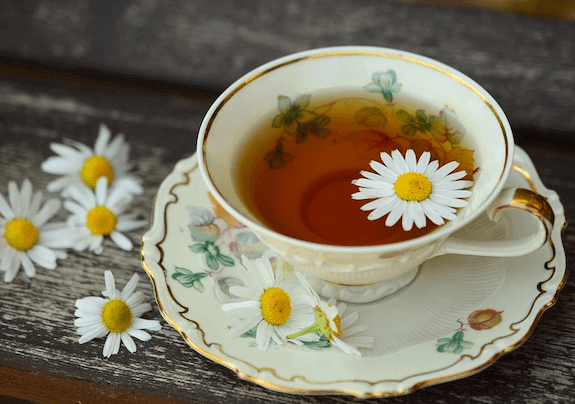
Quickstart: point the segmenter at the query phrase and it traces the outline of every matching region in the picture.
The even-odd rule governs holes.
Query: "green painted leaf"
[[[323,336],[321,336],[321,338],[317,341],[301,341],[305,347],[315,350],[320,350],[328,348],[332,347],[331,346],[331,344],[328,339]]]
[[[216,259],[223,265],[227,267],[231,267],[235,265],[235,263],[234,259],[230,257],[223,254],[217,254]]]
[[[377,107],[364,107],[356,112],[354,115],[356,122],[363,125],[367,127],[384,127],[387,123],[387,119],[381,109]]]
[[[209,252],[205,243],[198,243],[188,247],[195,253],[199,253],[198,254]]]
[[[219,269],[219,265],[220,266],[217,259],[211,253],[207,252],[205,256],[206,256],[206,263],[209,268],[213,270],[215,270]]]

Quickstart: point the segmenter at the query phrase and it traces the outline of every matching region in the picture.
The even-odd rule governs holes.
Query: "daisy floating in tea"
[[[466,189],[471,186],[473,182],[462,179],[467,175],[466,171],[452,172],[459,166],[459,162],[453,161],[439,167],[439,162],[435,160],[430,162],[431,154],[427,152],[422,153],[418,161],[413,150],[408,148],[404,157],[399,150],[393,150],[390,154],[383,152],[379,155],[383,163],[371,160],[370,165],[375,172],[361,171],[363,178],[352,181],[359,188],[359,192],[352,194],[352,198],[357,200],[374,199],[360,208],[365,211],[372,211],[368,216],[368,220],[376,220],[388,214],[385,225],[391,227],[402,218],[402,226],[405,231],[411,230],[414,223],[418,229],[425,227],[427,218],[436,225],[442,225],[447,220],[455,219],[456,209],[466,206],[468,202],[461,198],[468,198],[472,192]]]

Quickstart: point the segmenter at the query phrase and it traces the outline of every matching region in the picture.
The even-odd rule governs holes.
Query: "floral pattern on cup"
[[[381,151],[389,152],[389,145],[396,145],[402,152],[410,148],[414,150],[418,156],[427,151],[432,152],[432,158],[439,161],[441,165],[457,159],[461,164],[461,168],[468,172],[467,180],[471,180],[475,168],[472,150],[464,149],[460,145],[466,133],[466,128],[453,109],[446,105],[436,114],[421,108],[413,110],[394,101],[394,96],[402,90],[402,85],[398,80],[398,74],[393,70],[372,73],[371,82],[362,87],[366,92],[380,94],[384,98],[381,102],[374,98],[369,98],[369,105],[361,107],[353,113],[353,117],[358,125],[379,130],[385,130],[386,141],[381,146]],[[295,158],[297,145],[302,143],[311,136],[321,139],[332,138],[334,131],[330,125],[335,123],[334,117],[329,115],[333,106],[339,103],[345,103],[358,96],[345,96],[320,103],[312,104],[312,94],[304,94],[296,97],[293,101],[286,95],[278,95],[278,114],[271,120],[271,127],[280,130],[275,146],[264,157],[269,169],[281,169]],[[360,142],[371,150],[381,142],[368,137]]]

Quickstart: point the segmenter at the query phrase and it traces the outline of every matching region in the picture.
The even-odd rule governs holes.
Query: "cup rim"
[[[298,247],[328,252],[347,253],[385,253],[394,251],[411,249],[447,238],[483,213],[486,207],[490,205],[499,194],[511,170],[514,154],[514,142],[511,127],[503,110],[491,95],[475,81],[461,72],[441,62],[425,56],[392,48],[364,46],[338,46],[313,49],[295,53],[270,61],[252,70],[232,83],[213,103],[204,117],[198,133],[197,144],[198,165],[202,177],[209,191],[224,209],[247,227],[267,237],[274,238]],[[345,55],[357,55],[380,56],[398,59],[422,65],[447,75],[472,91],[485,103],[496,118],[502,131],[506,147],[505,162],[499,181],[481,205],[465,217],[456,219],[456,223],[448,228],[442,226],[425,235],[400,242],[366,246],[354,246],[323,244],[294,238],[270,229],[248,218],[231,206],[220,193],[211,178],[206,159],[206,142],[213,121],[220,110],[233,95],[251,82],[271,71],[296,62],[312,58],[344,56]]]

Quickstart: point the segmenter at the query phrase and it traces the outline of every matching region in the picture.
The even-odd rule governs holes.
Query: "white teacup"
[[[502,189],[512,167],[514,144],[510,126],[500,106],[481,86],[455,69],[423,56],[391,49],[370,47],[333,47],[301,52],[265,64],[236,81],[219,97],[209,110],[200,128],[198,142],[199,167],[203,178],[214,197],[234,217],[255,232],[262,242],[292,265],[307,274],[319,294],[341,300],[358,303],[374,301],[408,284],[416,276],[418,266],[429,258],[447,253],[501,257],[525,255],[541,247],[547,241],[553,219],[551,209],[543,197],[524,189]],[[439,108],[448,107],[466,127],[466,136],[472,136],[475,150],[475,166],[479,168],[474,176],[474,183],[468,205],[458,211],[457,217],[424,236],[401,242],[374,246],[337,246],[314,243],[289,237],[267,227],[250,212],[241,199],[234,180],[234,166],[246,140],[254,134],[254,124],[277,112],[277,95],[284,94],[293,100],[300,95],[341,88],[362,88],[371,80],[373,73],[394,71],[402,87],[393,97],[413,96]],[[455,238],[452,234],[486,212],[492,220],[497,220],[499,212],[507,208],[520,208],[540,219],[537,232],[528,237],[517,240],[479,243]]]

